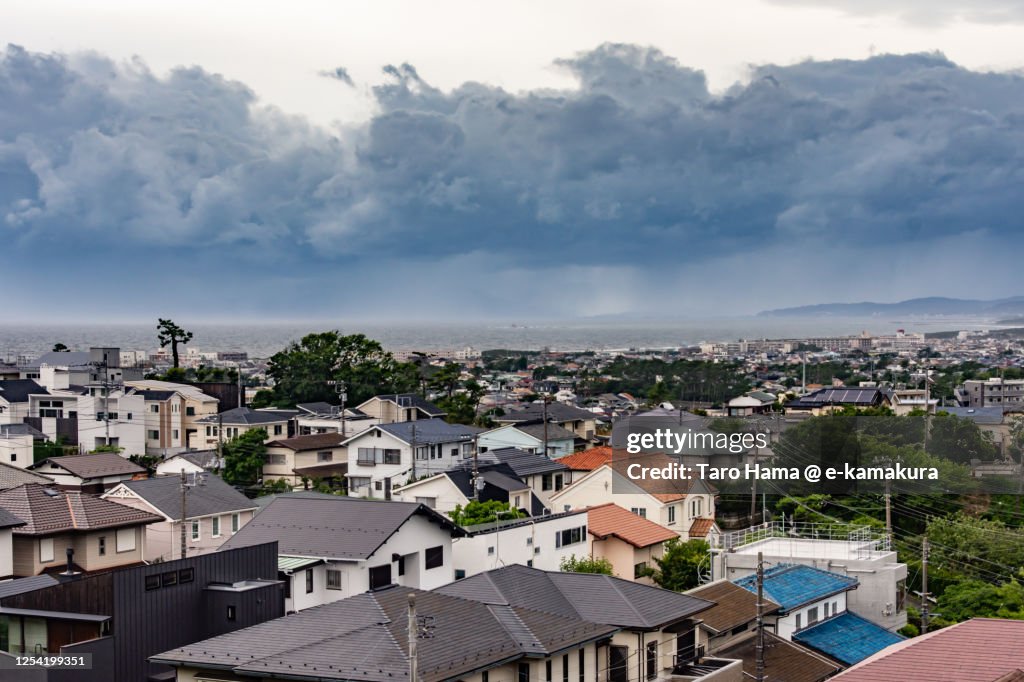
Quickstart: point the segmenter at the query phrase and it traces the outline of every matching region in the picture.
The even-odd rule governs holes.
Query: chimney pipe
[[[65,574],[65,575],[70,576],[75,575],[76,573],[73,568],[73,561],[74,551],[73,547],[66,547],[67,568]]]

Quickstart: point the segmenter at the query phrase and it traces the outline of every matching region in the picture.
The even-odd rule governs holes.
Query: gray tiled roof
[[[254,509],[258,506],[251,500],[215,475],[207,475],[204,484],[189,488],[187,495],[186,512],[190,518]],[[122,484],[171,519],[181,519],[181,496],[180,477],[172,475],[167,475],[143,480],[127,481]]]
[[[296,407],[300,412],[304,412],[313,415],[326,415],[337,414],[339,406],[332,405],[328,402],[320,402],[301,403],[296,405]]]
[[[26,525],[26,522],[17,516],[8,511],[2,507],[0,507],[0,529],[3,529],[22,526]]]
[[[546,430],[548,441],[563,440],[575,440],[576,434],[562,427],[555,423],[548,423]],[[543,422],[536,423],[532,422],[528,423],[517,423],[513,426],[518,430],[539,440],[543,441],[545,434],[545,426]]]
[[[584,409],[558,402],[552,402],[547,405],[546,413],[549,420],[559,422],[594,419],[599,419],[599,415]],[[510,412],[504,415],[494,418],[496,422],[501,423],[540,420],[544,418],[545,411],[542,404],[533,404],[522,410]]]
[[[6,463],[0,462],[0,490],[12,488],[26,483],[53,484],[52,479],[22,468],[10,465]]]
[[[438,588],[439,592],[478,601],[542,610],[568,617],[574,617],[624,628],[658,628],[690,617],[714,606],[713,602],[690,596],[609,576],[593,574],[549,572],[518,565],[512,565],[466,578]]]
[[[240,407],[231,409],[218,414],[208,416],[198,420],[197,423],[204,423],[215,424],[222,423],[226,425],[254,425],[285,422],[297,415],[295,412],[274,410],[257,410],[247,407]]]
[[[55,465],[82,479],[87,479],[110,476],[144,474],[147,470],[114,452],[98,453],[53,457],[38,461],[29,468],[36,470],[52,470],[51,465]]]
[[[45,535],[59,532],[78,531],[151,523],[163,520],[159,516],[94,496],[73,491],[58,491],[33,483],[0,492],[0,506],[25,521],[27,525],[14,529],[15,535]]]
[[[59,581],[47,574],[42,574],[36,576],[26,577],[8,581],[0,582],[0,598],[8,597],[56,585]]]
[[[446,518],[421,504],[408,502],[381,501],[341,496],[309,497],[311,496],[278,496],[237,533],[221,546],[221,550],[278,541],[279,554],[348,560],[366,560],[413,515],[422,515],[458,535],[463,533]]]
[[[485,453],[481,457],[492,459],[498,462],[506,464],[519,476],[565,471],[569,468],[563,464],[537,453],[532,453],[512,447],[508,448],[492,449]]]
[[[29,424],[25,423],[14,423],[12,424],[0,424],[0,434],[5,435],[31,435],[34,440],[46,440],[45,434]]]
[[[429,419],[404,422],[399,422],[388,424],[381,424],[376,427],[394,436],[407,443],[411,443],[414,437],[418,445],[466,441],[470,441],[476,433],[480,433],[484,429],[458,424],[450,424],[441,419]]]
[[[28,402],[28,395],[48,394],[48,390],[32,380],[13,379],[0,381],[0,396],[10,403],[23,403]]]
[[[366,680],[370,682],[408,681],[407,618],[408,596],[415,593],[417,613],[430,618],[437,636],[420,639],[417,646],[419,676],[422,682],[438,682],[457,678],[525,657],[545,656],[614,634],[616,628],[550,613],[502,605],[490,605],[433,592],[423,592],[397,586],[348,598],[160,654],[151,660],[204,668],[226,668],[238,674],[278,675],[301,679]]]
[[[936,409],[940,412],[946,412],[953,416],[968,419],[978,424],[991,425],[997,425],[1002,423],[1003,419],[1003,408],[1000,406],[990,406],[986,407],[940,407]]]

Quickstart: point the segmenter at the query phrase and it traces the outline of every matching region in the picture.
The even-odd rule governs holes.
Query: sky
[[[988,298],[1019,294],[1024,212],[1024,2],[995,0],[790,0],[583,2],[171,2],[7,0],[0,11],[0,262],[7,284],[0,320],[186,315],[209,319],[361,316],[378,319],[413,319],[743,315],[767,308],[832,301],[893,300],[929,295]]]

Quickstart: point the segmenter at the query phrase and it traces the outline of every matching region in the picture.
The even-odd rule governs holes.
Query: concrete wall
[[[551,517],[538,517],[534,523],[519,524],[497,531],[477,534],[471,537],[457,538],[452,541],[454,568],[465,572],[465,577],[511,564],[530,565],[541,570],[558,571],[562,560],[571,556],[589,556],[591,536],[585,532],[583,542],[556,548],[556,534],[563,530],[587,525],[587,517],[584,512],[567,516]]]
[[[615,575],[620,578],[633,581],[635,573],[635,565],[642,562],[646,563],[648,568],[657,568],[654,558],[663,556],[664,548],[663,543],[643,548],[638,548],[613,536],[602,540],[593,539],[591,553],[594,558],[604,558],[610,561]],[[647,576],[636,580],[636,581],[643,584],[653,584],[653,580]]]

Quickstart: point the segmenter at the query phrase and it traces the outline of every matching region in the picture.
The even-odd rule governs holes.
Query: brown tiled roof
[[[642,480],[636,479],[628,479],[634,484],[663,503],[667,503],[685,499],[686,495],[690,493],[696,482],[696,478],[647,478]],[[662,453],[645,453],[630,455],[620,450],[610,462],[610,467],[621,476],[628,478],[629,467],[634,464],[639,464],[646,469],[662,469],[671,465],[679,464],[679,460]],[[715,490],[708,483],[702,483],[712,494]]]
[[[75,530],[84,531],[101,528],[106,528],[155,522],[163,519],[159,516],[94,496],[74,491],[59,491],[33,483],[0,492],[0,506],[26,522],[25,526],[14,529],[15,535],[42,535]]]
[[[654,522],[641,517],[613,503],[588,508],[588,531],[598,539],[616,537],[638,548],[648,547],[679,537],[677,533]]]
[[[845,671],[834,679],[844,682],[907,682],[911,680],[927,680],[931,682],[993,682],[1024,667],[1024,621],[976,618],[890,646]]]
[[[0,462],[0,490],[12,488],[25,483],[53,484],[53,480],[31,471],[5,463]]]
[[[837,665],[799,646],[766,632],[765,637],[765,682],[819,682],[828,678],[840,669]],[[756,672],[756,637],[750,637],[717,652],[713,655],[718,658],[742,659],[744,673],[752,678]],[[926,679],[910,675],[903,678],[900,682],[907,682]],[[949,677],[950,682],[961,679]],[[936,680],[941,678],[927,678]]]
[[[707,537],[710,530],[714,527],[715,523],[714,519],[704,518],[698,518],[693,521],[688,532],[690,538],[703,538]]]
[[[282,447],[297,451],[313,450],[325,448],[330,448],[339,446],[348,436],[344,437],[339,433],[326,433],[322,434],[315,434],[305,435],[282,439],[278,439],[267,443],[267,447]]]
[[[557,460],[572,470],[583,471],[592,471],[611,461],[612,457],[612,448],[608,446],[601,446],[568,455]]]
[[[690,590],[686,593],[694,596],[714,602],[715,606],[701,614],[704,625],[718,633],[723,633],[755,620],[757,615],[757,594],[726,580],[720,580],[704,586]],[[765,614],[775,613],[780,607],[766,598]]]
[[[74,475],[83,479],[100,478],[109,476],[143,474],[147,470],[114,452],[105,452],[89,454],[53,457],[38,462],[31,468],[45,471],[50,469],[49,464],[53,464],[65,469]]]
[[[1024,670],[1018,669],[1000,677],[992,682],[1024,682]]]

